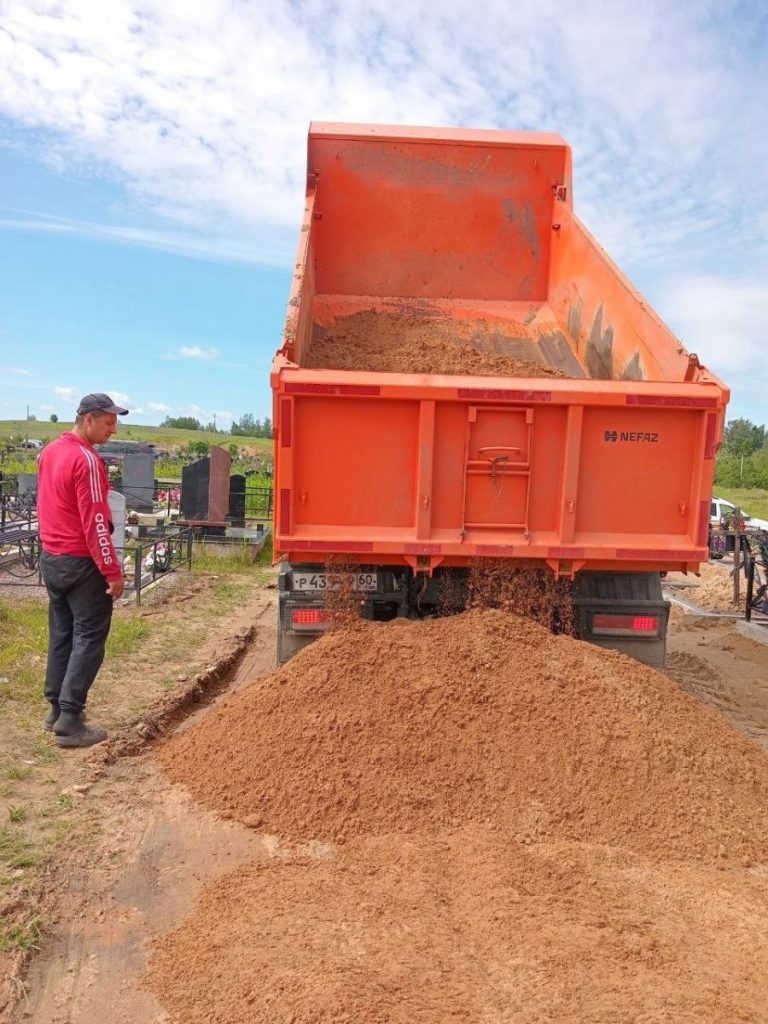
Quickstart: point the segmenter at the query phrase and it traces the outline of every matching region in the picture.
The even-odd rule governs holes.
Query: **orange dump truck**
[[[571,151],[562,138],[549,134],[316,123],[310,126],[306,202],[283,341],[272,365],[275,438],[275,553],[281,557],[278,659],[283,662],[325,628],[328,563],[346,562],[363,616],[374,619],[435,614],[445,585],[465,586],[469,566],[491,558],[571,579],[579,636],[663,666],[668,608],[661,594],[660,573],[696,570],[708,556],[709,505],[728,392],[680,343],[580,223],[572,209]]]

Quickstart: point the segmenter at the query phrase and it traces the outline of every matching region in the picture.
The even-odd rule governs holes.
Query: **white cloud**
[[[176,361],[183,359],[187,359],[195,361],[213,361],[219,358],[220,352],[216,347],[204,348],[198,345],[192,346],[182,346],[174,352],[167,353],[162,357],[167,360]]]
[[[744,280],[707,275],[672,279],[667,283],[664,293],[664,307],[667,319],[674,328],[689,351],[695,351],[712,367],[740,369],[765,363],[761,335],[768,306],[768,281]]]
[[[144,404],[147,409],[151,411],[166,414],[170,414],[173,410],[171,406],[160,402],[147,401]]]
[[[768,361],[765,357],[765,319],[768,308],[768,280],[742,279],[711,275],[683,277],[669,280],[662,291],[662,305],[666,319],[689,351],[695,351],[708,368],[721,377],[737,396],[739,402],[754,401],[765,419],[765,397],[768,392]]]
[[[179,351],[180,355],[185,358],[197,360],[214,360],[218,358],[220,354],[219,350],[215,347],[207,348],[195,345],[193,346],[182,346]]]
[[[426,0],[280,0],[264,5],[222,0],[184,9],[156,0],[0,0],[0,113],[18,130],[1,140],[82,179],[109,177],[125,185],[136,202],[131,216],[107,218],[110,224],[6,209],[0,229],[65,234],[231,262],[291,264],[305,184],[306,134],[309,120],[459,125],[560,132],[573,147],[575,211],[634,280],[640,269],[656,282],[649,298],[708,366],[764,403],[760,280],[768,279],[768,214],[759,204],[768,152],[762,105],[768,79],[763,46],[765,24],[761,6],[726,0],[670,5],[665,1],[583,0],[577,11],[564,1],[445,0],[438,7]],[[212,363],[220,354],[213,347],[187,344],[163,358]]]
[[[127,394],[116,389],[108,389],[107,392],[116,404],[125,407],[130,407],[133,403],[131,397]]]
[[[0,367],[0,374],[6,374],[16,376],[31,376],[31,371],[20,367]]]
[[[766,67],[753,40],[760,11],[712,0],[675,8],[660,0],[639,4],[584,0],[577,14],[562,0],[543,0],[530,7],[493,0],[448,0],[437,9],[425,0],[347,0],[270,3],[268,18],[262,7],[223,0],[184,11],[159,2],[105,0],[101,3],[5,0],[0,43],[0,111],[31,130],[29,144],[55,164],[87,174],[114,173],[127,183],[146,206],[188,229],[250,225],[263,240],[270,224],[295,228],[302,200],[307,123],[314,119],[560,130],[574,145],[577,207],[611,252],[620,259],[669,261],[709,242],[716,233],[750,232],[758,244],[753,201],[768,157],[768,137],[760,129]],[[80,225],[135,244],[194,247],[194,234]],[[218,241],[200,241],[201,248],[227,252],[226,231]],[[264,259],[269,247],[258,243],[243,250]]]
[[[231,237],[195,234],[188,231],[143,228],[127,225],[111,225],[54,216],[34,211],[11,211],[13,216],[0,216],[0,229],[37,234],[62,235],[130,245],[142,248],[150,248],[194,258],[219,262],[253,264],[283,264],[289,259],[290,249],[285,238],[280,238],[273,232],[268,232],[259,240],[253,238],[241,240]]]
[[[52,391],[63,401],[69,403],[73,402],[82,397],[83,393],[81,389],[77,387],[67,386],[55,386]]]

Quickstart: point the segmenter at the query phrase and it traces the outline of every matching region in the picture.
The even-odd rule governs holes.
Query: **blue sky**
[[[78,395],[106,389],[129,404],[131,422],[158,423],[165,415],[191,414],[224,426],[247,411],[260,418],[271,413],[268,368],[280,336],[303,197],[307,125],[310,119],[559,131],[573,147],[575,210],[685,343],[733,388],[730,415],[768,422],[765,325],[768,308],[768,210],[764,198],[768,147],[765,114],[768,86],[768,9],[764,4],[706,0],[693,4],[543,0],[534,5],[514,0],[444,0],[437,11],[428,0],[272,0],[268,3],[210,0],[201,9],[146,0],[0,0],[0,420],[32,413],[70,418]]]

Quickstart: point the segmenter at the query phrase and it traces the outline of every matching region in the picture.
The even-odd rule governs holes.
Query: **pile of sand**
[[[733,600],[733,573],[724,567],[702,564],[700,572],[699,585],[694,589],[683,592],[682,597],[690,596],[690,600],[699,606],[710,611],[729,612],[735,612],[737,608]],[[747,583],[742,573],[740,584],[740,603],[739,610],[744,611]]]
[[[168,773],[206,804],[263,832],[261,857],[205,887],[194,914],[171,934],[155,942],[146,983],[180,1024],[360,1024],[475,1024],[480,1021],[525,1024],[725,1023],[768,1020],[768,829],[768,758],[714,714],[653,670],[499,610],[421,622],[359,623],[320,639],[277,672],[256,682],[168,743],[160,755]]]
[[[562,372],[543,363],[510,355],[523,342],[526,351],[530,350],[530,335],[523,324],[491,324],[483,320],[462,321],[429,317],[406,316],[366,311],[341,318],[320,337],[315,338],[303,362],[304,368],[316,368],[386,372],[522,377],[564,377]]]
[[[768,859],[768,763],[760,751],[663,675],[622,656],[564,636],[555,636],[534,623],[500,611],[472,611],[454,617],[421,622],[360,623],[322,638],[274,674],[260,680],[211,712],[198,726],[174,737],[159,754],[168,774],[209,807],[288,841],[341,840],[384,832],[416,832],[482,822],[520,841],[562,840],[606,843],[659,858]]]

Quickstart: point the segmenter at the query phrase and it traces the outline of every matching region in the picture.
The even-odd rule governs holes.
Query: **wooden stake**
[[[735,507],[733,516],[734,530],[734,564],[733,587],[733,601],[737,610],[740,605],[740,590],[741,538],[741,510]]]

